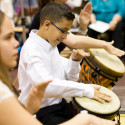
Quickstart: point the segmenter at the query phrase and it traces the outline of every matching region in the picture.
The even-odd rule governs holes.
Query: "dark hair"
[[[55,0],[38,0],[39,7],[42,8],[47,4],[50,2],[53,2]]]
[[[57,2],[51,2],[49,3],[45,6],[44,7],[41,11],[40,16],[40,25],[42,25],[43,24],[45,20],[49,20],[53,22],[54,23],[62,21],[62,18],[66,18],[68,20],[72,20],[73,21],[75,17],[73,13],[67,8],[66,9],[65,5],[62,4]]]

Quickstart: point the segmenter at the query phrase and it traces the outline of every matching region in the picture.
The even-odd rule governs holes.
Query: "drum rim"
[[[113,75],[106,73],[105,71],[101,71],[103,70],[101,69],[97,66],[94,66],[96,65],[91,63],[90,65],[91,60],[90,62],[89,58],[85,57],[84,59],[91,68],[97,73],[101,75],[106,78],[115,82],[117,82],[119,78],[121,78],[123,75],[119,77],[115,76],[111,76]],[[98,68],[98,72],[97,70]],[[92,65],[91,66],[91,64],[92,64]],[[94,67],[95,67],[95,68],[94,69]]]
[[[104,76],[106,74],[107,77],[108,77],[108,75],[111,75],[113,77],[121,78],[125,72],[125,70],[124,73],[121,72],[121,73],[120,72],[118,73],[118,72],[115,72],[115,70],[114,71],[111,69],[109,67],[106,69],[106,71],[102,71],[105,67],[102,67],[104,65],[101,62],[98,62],[99,64],[96,64],[96,65],[98,65],[98,67],[96,66],[98,68],[104,73]],[[86,49],[85,51],[87,52],[90,52],[90,56],[89,57],[84,57],[87,58],[87,59],[89,62],[87,62],[89,65],[91,65],[89,62],[92,62],[92,65],[94,63],[94,66],[95,66],[95,60],[96,60],[96,58],[93,58],[95,56],[92,54],[91,49],[93,49],[94,48]],[[111,73],[109,74],[107,73],[108,72],[110,71]],[[115,75],[115,73],[118,75]],[[119,60],[122,61],[118,58]],[[96,50],[95,48],[94,50]],[[99,65],[99,64],[101,64]],[[108,71],[108,70],[110,70]],[[102,66],[101,65],[102,65]],[[92,66],[91,66],[92,67]],[[102,67],[102,68],[101,67]],[[94,69],[94,68],[93,68]],[[108,69],[108,70],[107,70]]]
[[[91,114],[97,115],[107,116],[112,115],[118,113],[121,107],[121,104],[120,106],[117,111],[116,111],[112,113],[103,114],[101,113],[95,113],[89,110],[84,108],[79,104],[77,102],[75,99],[75,97],[72,98],[74,99],[72,99],[74,103],[78,105],[81,109],[86,110]],[[100,116],[100,117],[101,117],[102,116]]]

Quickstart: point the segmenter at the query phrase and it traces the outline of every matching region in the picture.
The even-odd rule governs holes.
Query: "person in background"
[[[16,97],[12,92],[10,89],[11,89],[11,86],[8,73],[8,69],[16,66],[17,62],[16,63],[17,55],[17,50],[18,42],[15,40],[14,35],[14,31],[11,23],[9,18],[1,11],[0,12],[0,113],[0,124],[3,125],[42,125],[42,123],[41,123],[34,118],[33,118],[31,114],[26,111],[18,101]],[[67,122],[60,124],[63,125],[91,125],[89,124],[99,125],[99,123],[102,123],[102,125],[106,125],[104,124],[111,125],[115,125],[115,123],[111,121],[102,119],[92,115],[84,114],[79,114]],[[44,93],[45,89],[50,81],[46,81],[41,84],[41,83],[34,86],[34,88],[30,91],[29,96],[28,103],[27,101],[27,106],[29,106],[30,112],[32,108],[32,113],[37,111],[44,95]],[[8,46],[11,49],[9,50],[8,51]],[[32,104],[31,106],[31,102],[32,100]],[[18,114],[17,112],[18,110]]]
[[[114,40],[114,46],[120,49],[123,49],[123,38],[122,33],[123,27],[123,23],[122,21],[124,12],[123,8],[124,4],[124,0],[101,0],[103,1],[97,0],[89,0],[89,2],[92,2],[93,11],[91,17],[91,23],[95,23],[97,21],[102,21],[108,23],[110,27],[108,31],[107,31],[109,39],[108,39],[109,41]],[[93,30],[89,29],[88,32],[88,34],[90,37],[97,38],[97,37],[99,33]]]
[[[0,10],[2,10],[11,20],[11,22],[14,28],[14,20],[13,19],[14,15],[14,11],[13,7],[12,2],[11,0],[1,0],[0,3]]]
[[[53,1],[55,0],[38,0],[39,8],[39,9],[34,17],[30,27],[29,29],[29,33],[32,29],[39,29],[40,23],[40,13],[43,7],[48,3]]]

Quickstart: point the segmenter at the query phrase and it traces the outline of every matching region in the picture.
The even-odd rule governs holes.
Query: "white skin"
[[[40,28],[38,32],[38,35],[47,41],[49,41],[49,43],[53,46],[57,46],[62,40],[66,38],[66,35],[63,35],[63,33],[53,25],[51,23],[49,20],[46,20],[42,26],[40,26]],[[65,32],[66,32],[70,29],[72,25],[72,21],[68,21],[65,19],[63,19],[63,24],[59,22],[58,21],[55,25]],[[51,33],[51,37],[50,35]]]
[[[72,119],[67,122],[66,121],[66,125],[117,125],[117,123],[109,120],[105,120],[101,118],[97,117],[93,115],[88,114],[90,115],[83,114],[79,114],[75,116],[73,121]],[[62,123],[61,125],[63,125]]]
[[[88,3],[87,3],[83,9],[81,11],[79,16],[80,26],[80,30],[84,30],[82,31],[86,30],[90,21],[91,16],[92,12],[92,3],[90,2]]]
[[[25,106],[30,113],[33,114],[37,112],[38,112],[38,111],[40,108],[42,102],[43,96],[44,98],[44,93],[47,86],[51,81],[52,83],[52,80],[49,80],[35,85],[34,86],[29,93],[26,106]]]
[[[8,67],[8,69],[13,67],[16,66],[17,62],[16,59],[17,61],[18,55],[17,47],[19,44],[19,42],[15,40],[17,39],[14,38],[14,33],[12,25],[11,24],[10,26],[11,22],[8,18],[9,17],[5,17],[3,24],[1,28],[0,43],[0,47],[1,59],[4,64]]]
[[[98,40],[90,37],[79,35],[75,35],[71,33],[70,33],[65,40],[64,38],[62,42],[69,46],[73,48],[80,48],[78,49],[86,48],[84,49],[93,48],[102,48],[104,49],[111,54],[121,57],[121,56],[125,55],[125,52],[124,51],[117,48],[113,46],[114,41],[110,42],[106,42],[102,40]]]
[[[11,97],[6,99],[0,103],[0,124],[3,125],[43,125],[39,121],[32,117],[32,115],[25,110],[20,104],[17,100],[16,97]],[[17,56],[17,52],[16,47],[20,44],[15,40],[14,36],[14,32],[12,26],[8,17],[5,17],[1,28],[0,39],[0,47],[2,58],[3,61],[8,68],[10,68],[15,67],[16,63]],[[115,125],[115,123],[111,121],[101,119],[92,115],[80,114],[79,114],[67,122],[60,124],[63,125],[90,125],[91,123],[94,125],[100,125],[98,124],[105,125]],[[41,84],[37,84],[31,91],[28,98],[29,99],[27,104],[31,103],[30,102],[30,97],[32,101],[34,98],[36,103],[37,101],[38,103],[36,104],[40,105],[39,102],[42,102],[42,97],[43,99],[45,89],[47,86],[50,81],[51,83],[51,80],[44,82]],[[38,96],[38,97],[36,100],[35,97]],[[37,109],[32,110],[35,111],[39,109]],[[3,57],[3,55],[5,56],[7,57]],[[31,109],[30,111],[33,113]],[[8,49],[9,47],[10,49],[10,50]],[[32,103],[33,105],[35,104],[33,103]],[[8,36],[10,37],[5,37]],[[18,111],[19,113],[16,112]],[[8,62],[9,61],[11,62]],[[41,90],[42,89],[44,90]]]
[[[0,112],[1,110],[0,117],[0,124],[3,125],[44,125],[41,123],[36,119],[32,117],[32,115],[27,112],[19,103],[15,97],[10,97],[12,98],[9,98],[3,101],[0,105]],[[95,125],[116,125],[116,123],[112,121],[103,119],[101,118],[99,118],[95,116],[87,114],[79,114],[77,115],[73,118],[69,120],[66,122],[59,124],[62,125],[92,125],[90,124]],[[17,112],[18,110],[18,114]]]

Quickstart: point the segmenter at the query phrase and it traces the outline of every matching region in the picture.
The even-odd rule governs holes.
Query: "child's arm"
[[[118,56],[122,56],[125,55],[125,52],[113,46],[113,42],[114,44],[113,40],[112,42],[107,42],[103,40],[98,40],[90,37],[79,35],[75,35],[71,33],[67,36],[67,38],[63,40],[63,44],[64,43],[69,46],[73,48],[83,49],[83,48],[87,49],[88,48],[102,48],[104,49],[111,54]]]

